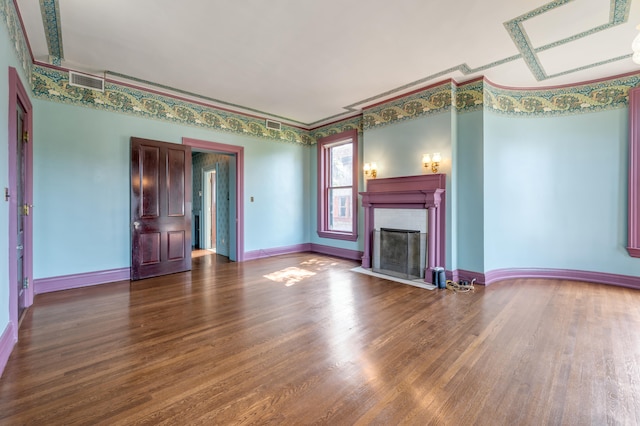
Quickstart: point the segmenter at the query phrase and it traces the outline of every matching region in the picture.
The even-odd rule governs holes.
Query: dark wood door
[[[131,279],[135,280],[191,270],[191,147],[187,146],[131,137],[131,230],[132,244]]]
[[[17,244],[16,248],[17,252],[17,281],[13,284],[17,286],[18,304],[18,319],[20,319],[24,311],[26,305],[25,300],[26,293],[25,289],[27,284],[26,280],[24,254],[25,256],[25,227],[26,217],[29,213],[29,206],[25,204],[26,173],[27,169],[26,164],[25,145],[27,138],[25,138],[24,129],[25,113],[19,101],[17,107],[16,163],[16,184],[17,210]]]

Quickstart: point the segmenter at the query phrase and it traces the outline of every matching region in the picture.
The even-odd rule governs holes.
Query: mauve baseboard
[[[0,337],[0,376],[1,376],[7,363],[16,342],[14,335],[13,323],[9,322],[5,329]]]
[[[538,278],[545,279],[554,279],[589,282],[600,284],[618,286],[636,289],[640,289],[640,277],[600,272],[560,269],[534,268],[507,268],[489,271],[484,274],[460,269],[452,271],[449,275],[456,281],[463,279],[468,280],[476,279],[477,284],[484,285],[490,285],[497,282],[510,279]]]
[[[361,261],[363,254],[363,252],[355,250],[346,249],[322,245],[312,243],[311,245],[310,251],[322,254],[343,258],[351,260],[356,260]]]
[[[297,253],[311,251],[310,244],[306,243],[307,244],[299,244],[288,246],[255,250],[244,253],[243,261],[246,261],[265,258],[286,254]]]
[[[97,285],[126,280],[130,280],[130,268],[123,268],[54,277],[38,279],[34,280],[34,293],[39,294],[70,289]],[[244,253],[244,261],[270,257],[280,255],[304,252],[314,252],[354,260],[360,260],[363,252],[315,244],[307,243],[295,245],[257,250]]]
[[[130,280],[130,268],[123,268],[77,274],[39,279],[34,280],[34,293],[39,294],[69,289],[96,285],[126,280]]]
[[[334,247],[311,243],[302,244],[257,250],[245,252],[244,261],[265,258],[286,254],[306,252],[313,252],[338,257],[353,260],[361,260],[362,256],[362,252],[358,251]]]

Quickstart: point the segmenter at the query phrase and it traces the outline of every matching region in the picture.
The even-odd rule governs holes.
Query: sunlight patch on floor
[[[285,283],[286,286],[292,286],[309,277],[316,275],[316,273],[303,269],[296,267],[290,267],[283,269],[264,276],[263,277],[275,282]]]

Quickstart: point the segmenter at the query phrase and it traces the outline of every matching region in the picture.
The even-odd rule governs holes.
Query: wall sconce
[[[439,164],[442,160],[441,155],[440,153],[435,153],[431,156],[430,154],[424,154],[422,158],[422,161],[425,168],[428,168],[430,163],[431,165],[431,169],[433,173],[437,173],[438,171]]]
[[[365,178],[370,178],[368,177],[375,179],[377,176],[377,164],[374,162],[370,163],[365,163],[363,169]]]

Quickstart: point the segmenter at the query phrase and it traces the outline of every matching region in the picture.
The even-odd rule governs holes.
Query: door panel
[[[168,256],[169,260],[178,260],[184,258],[185,254],[184,250],[185,246],[185,231],[172,231],[168,233]]]
[[[139,176],[143,181],[140,187],[140,194],[141,206],[140,217],[146,219],[157,218],[160,214],[159,176],[161,167],[160,158],[160,149],[157,147],[151,147],[143,145],[140,148],[142,161],[140,165]]]
[[[168,149],[168,174],[167,178],[168,184],[168,200],[169,204],[168,211],[169,216],[185,216],[185,205],[184,201],[185,197],[185,167],[186,159],[184,150]]]
[[[137,138],[131,138],[131,196],[132,254],[131,279],[134,280],[191,270],[191,147]]]

